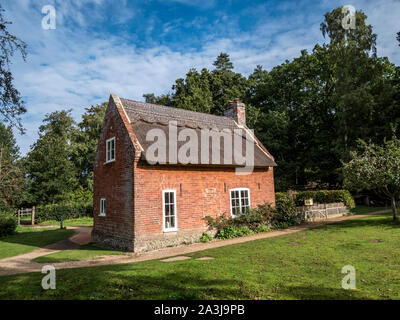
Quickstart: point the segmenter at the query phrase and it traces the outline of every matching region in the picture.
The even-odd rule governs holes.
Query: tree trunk
[[[393,195],[391,199],[391,203],[393,214],[393,220],[396,220],[394,221],[398,220],[397,212],[396,201],[394,196]]]

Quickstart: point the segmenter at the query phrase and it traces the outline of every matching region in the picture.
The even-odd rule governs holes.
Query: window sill
[[[176,232],[179,230],[176,228],[172,229],[164,229],[163,232],[166,233]]]
[[[115,162],[117,160],[113,159],[115,160],[112,160],[104,162],[104,165]]]
[[[97,216],[102,217],[106,217],[106,214],[100,214]]]

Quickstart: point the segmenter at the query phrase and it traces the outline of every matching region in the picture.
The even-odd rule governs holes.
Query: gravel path
[[[51,264],[57,269],[64,269],[105,265],[130,263],[170,257],[187,254],[208,249],[214,248],[261,239],[269,238],[291,234],[329,224],[344,221],[390,212],[392,210],[384,210],[366,214],[360,215],[336,217],[316,222],[311,222],[281,230],[238,238],[223,240],[216,240],[206,243],[197,243],[189,245],[184,245],[171,248],[166,248],[155,251],[135,254],[136,253],[127,253],[124,255],[112,255],[104,256],[91,260],[62,262]],[[90,237],[91,227],[68,227],[77,231],[75,235],[70,238],[44,248],[38,249],[26,254],[0,260],[0,276],[5,275],[18,274],[32,272],[41,272],[43,266],[49,264],[33,262],[31,260],[38,257],[63,250],[77,248],[82,244],[86,244],[90,242]]]

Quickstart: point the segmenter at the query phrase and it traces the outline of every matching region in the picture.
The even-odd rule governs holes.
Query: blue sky
[[[37,137],[38,128],[45,114],[57,110],[71,108],[74,118],[79,121],[85,107],[106,101],[111,92],[126,98],[141,100],[144,93],[152,92],[159,94],[170,91],[174,80],[185,75],[189,68],[212,68],[212,63],[220,52],[229,53],[237,71],[247,75],[260,63],[267,70],[297,56],[302,49],[311,49],[315,44],[325,42],[318,27],[323,20],[323,14],[339,6],[350,4],[364,11],[378,36],[378,55],[387,56],[395,64],[400,65],[400,51],[395,38],[396,32],[400,31],[400,0],[308,1],[279,1],[155,0],[132,1],[124,0],[3,0],[2,4],[5,10],[5,17],[14,23],[8,29],[28,44],[28,57],[26,62],[16,55],[13,61],[12,69],[16,86],[24,98],[28,112],[22,119],[28,134],[23,135],[15,134],[22,152],[26,153]],[[56,30],[43,30],[41,26],[43,15],[41,11],[44,5],[53,5],[56,10]]]

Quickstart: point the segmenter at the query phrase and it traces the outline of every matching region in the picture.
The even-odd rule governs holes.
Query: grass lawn
[[[361,214],[365,214],[373,212],[385,210],[389,209],[391,208],[385,207],[373,207],[362,205],[357,205],[356,207],[350,210],[350,214],[354,215]]]
[[[97,247],[91,243],[86,245],[82,245],[79,249],[75,250],[66,250],[36,258],[33,261],[41,263],[53,263],[69,261],[75,261],[93,259],[100,256],[105,255],[120,255],[125,254],[124,252],[109,250]]]
[[[400,299],[400,224],[392,221],[391,214],[383,215],[351,220],[285,236],[248,242],[190,254],[193,259],[173,262],[164,262],[156,260],[137,263],[71,269],[57,270],[57,289],[45,291],[41,287],[42,273],[35,273],[0,277],[0,299],[257,299]],[[345,290],[340,286],[344,275],[340,272],[345,265],[353,265],[356,270],[356,290]],[[214,260],[199,261],[194,259],[205,256],[214,257]]]
[[[62,229],[64,230],[57,229],[18,227],[16,233],[12,235],[5,237],[0,238],[0,259],[14,256],[30,252],[36,249],[68,238],[74,234],[74,230],[70,230]]]
[[[81,218],[71,219],[67,219],[63,221],[63,225],[66,226],[93,226],[93,218],[91,217],[83,217]],[[38,225],[54,225],[58,226],[60,225],[60,221],[54,220],[49,220],[42,222]]]

